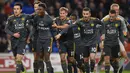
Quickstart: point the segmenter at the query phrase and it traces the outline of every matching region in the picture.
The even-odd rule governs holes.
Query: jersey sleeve
[[[11,23],[11,18],[10,16],[7,20],[5,28],[5,31],[6,33],[11,35],[12,37],[14,33],[10,30],[13,30],[11,29],[12,21]]]

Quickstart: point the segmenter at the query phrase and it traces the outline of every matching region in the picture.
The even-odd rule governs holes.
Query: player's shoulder
[[[46,14],[45,15],[45,19],[50,21],[54,21],[53,20],[50,15]]]
[[[110,17],[105,17],[103,20],[104,22],[109,21]]]
[[[59,19],[59,17],[56,17],[52,20],[55,21]]]
[[[117,17],[116,19],[117,21],[121,21],[121,18]]]
[[[97,20],[99,18],[94,17],[90,17],[91,20]]]
[[[83,21],[83,18],[81,18],[77,21]]]
[[[39,19],[39,16],[37,15],[35,15],[33,19],[35,20]]]
[[[13,14],[9,16],[8,19],[10,19],[14,17],[14,14]]]
[[[66,20],[70,20],[69,16],[68,18],[67,16]]]

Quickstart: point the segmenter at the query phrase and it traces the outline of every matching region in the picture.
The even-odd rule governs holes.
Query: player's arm
[[[29,32],[29,34],[28,38],[30,39],[32,37],[33,33],[34,33],[32,24],[28,21],[30,20],[27,20],[26,23],[26,27]]]
[[[7,20],[5,28],[5,32],[10,35],[13,36],[14,33],[11,31],[11,19],[10,16]]]
[[[121,19],[121,25],[122,23],[121,28],[123,32],[124,36],[127,36],[127,32],[128,32],[127,28],[127,24],[124,18],[123,17],[119,19]]]
[[[103,28],[105,28],[104,24],[101,20],[97,19],[96,20],[96,21],[97,26],[95,27],[99,29],[100,37],[101,35],[100,39],[102,42],[105,38],[105,29]]]
[[[55,22],[52,26],[52,27],[60,29],[64,29],[68,27],[69,25],[67,23],[63,25],[57,25]]]
[[[123,30],[121,25],[119,28],[119,38],[124,45],[125,43],[124,33],[122,32]]]
[[[65,29],[64,29],[59,33],[55,36],[56,41],[57,40],[60,39],[61,36],[68,31],[69,27]]]

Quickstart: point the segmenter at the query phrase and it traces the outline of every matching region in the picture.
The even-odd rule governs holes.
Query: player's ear
[[[68,15],[67,11],[66,13],[66,17]]]
[[[20,11],[22,14],[22,9]]]
[[[91,12],[90,15],[91,17]]]

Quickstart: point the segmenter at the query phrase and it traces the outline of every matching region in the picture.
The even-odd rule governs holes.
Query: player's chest
[[[25,18],[23,17],[21,18],[17,18],[13,19],[12,24],[14,25],[15,29],[17,29],[24,28],[25,22]]]
[[[50,26],[49,25],[49,22],[46,20],[42,18],[39,18],[36,23],[37,26],[46,27]]]
[[[105,29],[113,29],[118,30],[120,26],[120,23],[116,22],[118,23],[113,22],[113,23],[110,22],[105,24]]]
[[[67,20],[62,20],[58,19],[60,20],[56,20],[56,24],[59,25],[63,25],[67,23]]]
[[[93,22],[80,22],[80,28],[83,29],[87,29],[85,30],[90,29],[95,29],[97,24]]]

